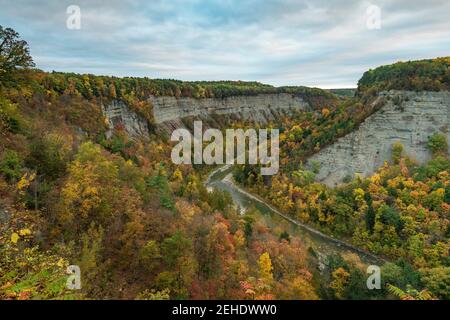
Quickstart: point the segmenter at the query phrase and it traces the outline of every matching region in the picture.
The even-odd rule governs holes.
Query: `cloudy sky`
[[[15,28],[28,43],[37,66],[44,70],[68,71],[121,76],[147,76],[153,78],[174,78],[184,80],[254,80],[275,85],[303,85],[327,88],[338,87],[354,87],[362,74],[367,69],[401,60],[410,60],[450,55],[450,0],[373,1],[261,0],[152,0],[148,1],[130,0],[69,0],[40,1],[28,0],[0,0],[0,25]],[[81,29],[75,30],[67,29],[68,5],[78,5],[81,11]],[[376,29],[376,10],[367,8],[376,5],[380,10],[381,28]]]

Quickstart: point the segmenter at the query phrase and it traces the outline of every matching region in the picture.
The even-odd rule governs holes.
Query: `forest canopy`
[[[382,66],[364,73],[358,84],[358,91],[363,92],[369,89],[378,91],[385,90],[402,90],[421,91],[426,90],[431,91],[450,90],[450,57],[441,57],[443,58],[430,59],[415,61],[399,62],[389,65]]]

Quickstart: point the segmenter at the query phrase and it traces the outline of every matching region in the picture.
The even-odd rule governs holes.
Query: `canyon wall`
[[[372,174],[387,160],[391,160],[391,152],[392,144],[397,141],[403,144],[405,153],[419,162],[423,163],[430,159],[431,155],[427,147],[427,143],[430,136],[437,132],[445,134],[450,142],[450,92],[423,92],[392,91],[379,93],[379,99],[385,100],[385,105],[378,111],[366,119],[356,130],[337,140],[337,142],[321,150],[310,158],[307,162],[315,161],[320,164],[320,170],[317,176],[318,180],[330,186],[334,186],[342,181],[346,177],[353,177],[356,172],[364,176]]]
[[[263,124],[275,119],[280,115],[288,113],[292,110],[301,110],[310,109],[309,104],[299,96],[285,93],[278,94],[260,94],[252,96],[235,96],[224,98],[210,98],[198,99],[183,97],[178,98],[166,96],[154,97],[150,99],[152,103],[155,121],[158,125],[167,122],[176,121],[181,118],[190,117],[201,117],[208,116],[212,114],[219,115],[232,115],[239,119],[248,120],[252,120],[258,123]]]
[[[209,98],[197,99],[185,97],[178,98],[167,96],[151,96],[150,101],[152,103],[155,122],[160,130],[169,134],[175,129],[185,127],[182,119],[190,117],[204,121],[206,127],[221,127],[219,119],[225,117],[235,120],[251,120],[260,124],[264,124],[281,116],[290,114],[294,110],[311,110],[309,103],[299,96],[293,94],[281,93],[279,94],[261,94],[250,96],[235,96],[224,98]],[[128,108],[128,107],[123,101],[115,100],[107,104],[102,106],[102,110],[108,122],[110,130],[107,133],[107,137],[111,137],[112,129],[118,125],[122,125],[129,135],[135,137],[144,137],[148,136],[148,123],[144,118]]]
[[[110,138],[112,134],[112,129],[119,125],[122,125],[128,134],[133,137],[147,137],[149,133],[148,123],[145,118],[130,110],[128,106],[123,102],[118,100],[114,100],[106,105],[102,105],[102,111],[108,122],[109,129],[106,133],[107,138]]]

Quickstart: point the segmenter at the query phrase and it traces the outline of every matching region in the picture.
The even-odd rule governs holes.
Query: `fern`
[[[388,291],[393,295],[397,297],[402,300],[407,300],[405,299],[408,295],[403,290],[390,284],[387,284]]]
[[[390,284],[387,284],[388,291],[393,295],[397,297],[402,300],[433,300],[435,299],[431,293],[427,290],[426,289],[419,291],[415,289],[408,285],[406,291],[406,292],[399,288]]]

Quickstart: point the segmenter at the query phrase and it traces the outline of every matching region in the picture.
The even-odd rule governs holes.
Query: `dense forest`
[[[393,146],[392,161],[370,178],[356,178],[334,190],[314,182],[314,172],[300,166],[306,157],[353,129],[380,106],[373,103],[372,93],[340,101],[330,92],[302,87],[274,87],[254,82],[187,82],[138,78],[120,78],[39,71],[35,69],[26,44],[13,30],[0,28],[0,35],[5,44],[0,49],[0,299],[337,299],[448,299],[450,271],[449,250],[450,165],[444,137],[436,135],[428,142],[435,158],[426,166],[418,166],[403,151],[401,145]],[[272,229],[249,209],[244,216],[240,214],[228,193],[204,188],[203,181],[210,168],[174,165],[170,160],[171,145],[153,129],[147,139],[130,139],[122,127],[109,128],[101,110],[101,103],[118,98],[153,122],[152,108],[147,98],[152,95],[201,98],[281,92],[299,94],[316,107],[315,111],[299,113],[273,124],[281,128],[281,173],[268,181],[259,176],[255,167],[237,167],[234,176],[238,182],[267,199],[283,211],[300,220],[388,259],[383,266],[382,290],[369,291],[366,286],[366,266],[356,255],[328,256],[325,268],[318,269],[318,258],[307,245],[281,228]],[[70,290],[66,287],[67,265],[78,265],[82,271],[82,290]],[[105,136],[106,129],[114,129],[114,135],[109,140]],[[236,121],[233,125],[240,128],[251,124]],[[369,86],[368,79],[359,87]]]
[[[414,61],[400,62],[390,65],[382,66],[364,73],[358,84],[358,91],[361,92],[368,90],[380,91],[381,90],[403,90],[420,91],[424,90],[431,91],[450,90],[450,57],[442,57],[442,58]]]

